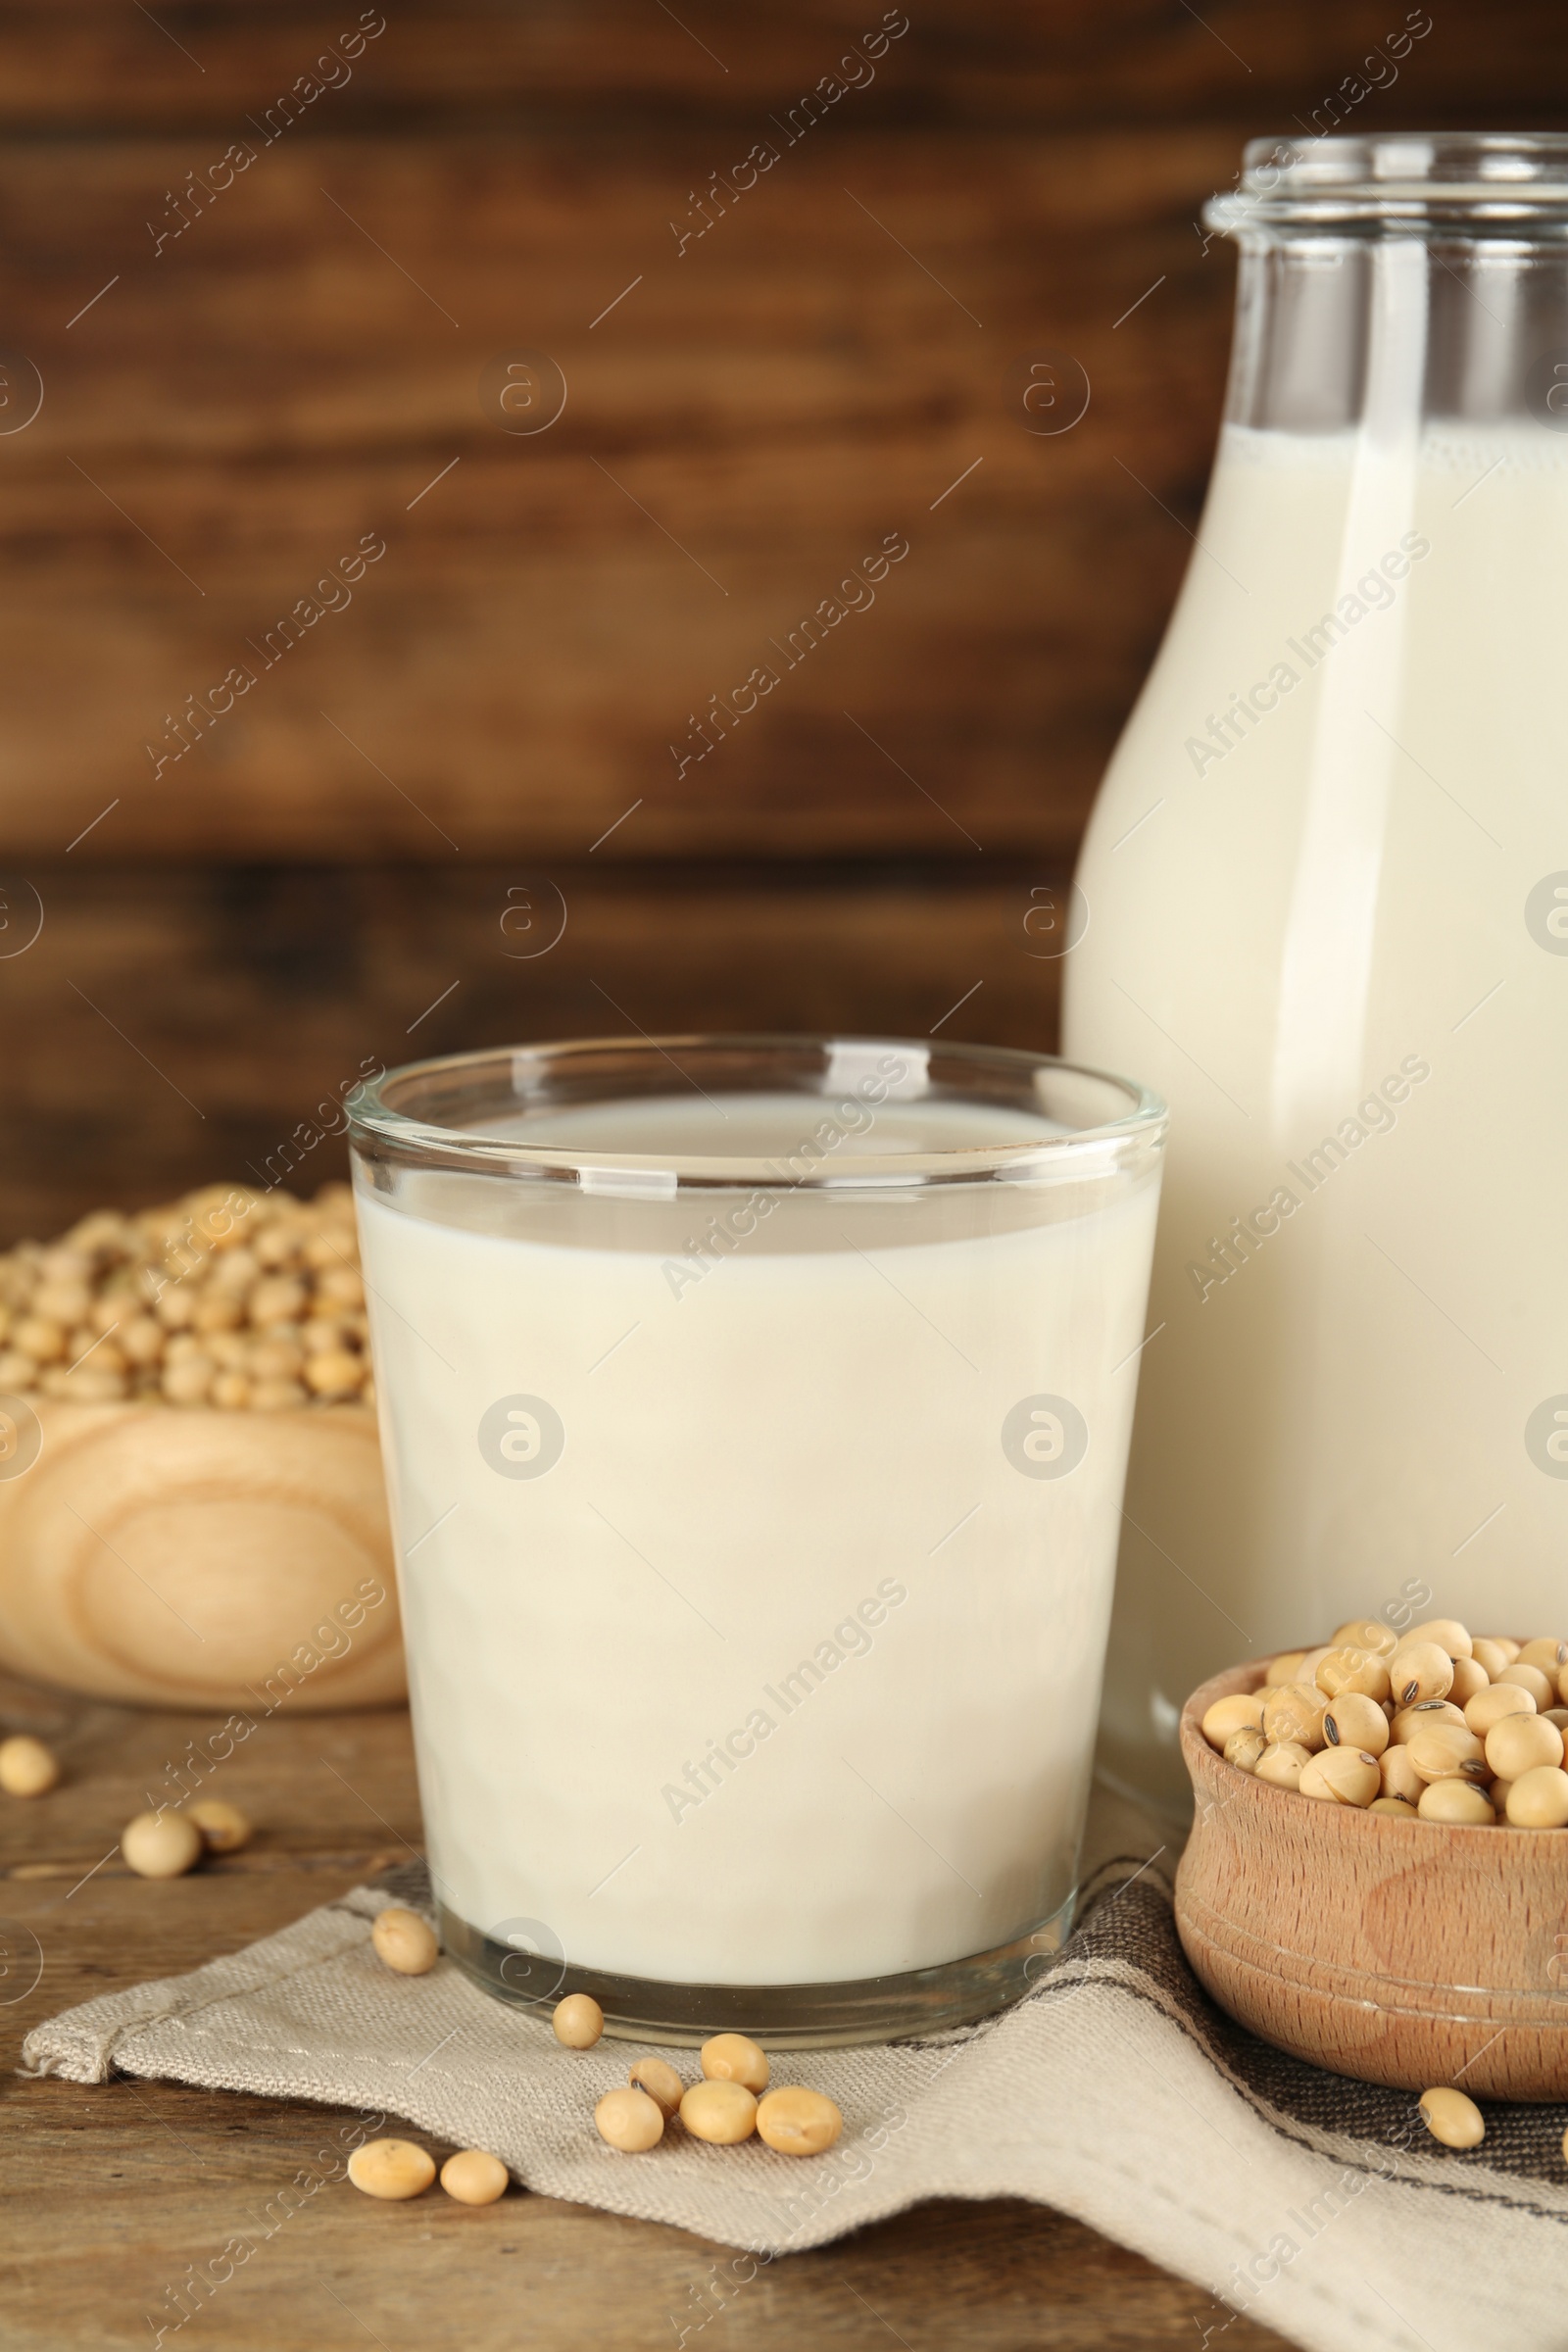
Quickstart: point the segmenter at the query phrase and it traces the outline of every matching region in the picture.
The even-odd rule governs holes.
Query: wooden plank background
[[[1213,0],[1200,17],[1179,0],[911,0],[906,26],[808,129],[799,104],[885,17],[873,0],[664,9],[658,0],[410,0],[387,8],[72,0],[0,9],[0,815],[6,1118],[0,1131],[0,1241],[256,1164],[362,1061],[512,1037],[638,1027],[875,1027],[1052,1045],[1058,970],[1030,953],[1030,892],[1062,884],[1107,752],[1155,644],[1190,547],[1221,401],[1234,273],[1194,225],[1202,197],[1234,176],[1244,137],[1308,127],[1407,15],[1397,0]],[[1568,104],[1568,58],[1546,0],[1437,9],[1429,31],[1350,112],[1350,127],[1554,125]],[[505,431],[486,374],[518,351],[544,352],[566,383],[564,412],[543,432]],[[1024,370],[1041,352],[1071,355],[1092,388],[1087,415],[1054,437],[1026,429]],[[892,533],[908,551],[793,668],[772,651]],[[762,662],[779,684],[700,761],[690,722]],[[569,910],[560,947],[527,961],[499,918],[518,891]],[[240,664],[256,678],[219,717],[192,710]],[[760,140],[779,159],[739,197],[722,186]],[[331,605],[282,653],[276,625],[304,598]],[[350,583],[336,567],[365,540],[385,550]]]

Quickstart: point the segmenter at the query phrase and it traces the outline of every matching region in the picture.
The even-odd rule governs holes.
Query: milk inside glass
[[[754,1185],[689,1198],[644,1168],[549,1188],[408,1170],[391,1198],[360,1180],[359,1210],[401,1580],[421,1793],[435,1891],[450,1913],[488,1934],[507,1920],[541,1922],[572,1964],[649,1980],[760,1985],[865,1980],[984,1952],[1061,1912],[1071,1893],[1097,1708],[1158,1181],[916,1186],[776,1187],[768,1213],[746,1215]],[[486,1131],[599,1155],[773,1155],[780,1168],[822,1115],[818,1097],[671,1094],[491,1122]],[[1048,1141],[1060,1127],[1018,1109],[933,1100],[888,1102],[835,1150],[837,1178],[853,1181],[856,1156]],[[1038,1404],[1066,1398],[1083,1430]]]
[[[1567,1385],[1568,1224],[1561,1211],[1568,1102],[1559,1068],[1568,1017],[1568,710],[1560,687],[1568,609],[1568,440],[1535,421],[1419,424],[1411,426],[1303,433],[1227,425],[1190,570],[1165,643],[1102,791],[1078,874],[1092,916],[1067,972],[1065,1051],[1147,1075],[1173,1105],[1150,1322],[1166,1328],[1145,1354],[1106,1700],[1109,1756],[1128,1779],[1178,1793],[1175,1714],[1195,1682],[1228,1660],[1319,1638],[1350,1614],[1426,1615],[1419,1593],[1479,1629],[1525,1632],[1559,1621],[1568,1487],[1531,1420]],[[1419,319],[1405,344],[1389,337],[1383,373],[1420,376]],[[1506,293],[1482,282],[1475,297],[1507,318]]]

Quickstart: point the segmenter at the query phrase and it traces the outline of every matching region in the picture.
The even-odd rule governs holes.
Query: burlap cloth
[[[1484,2146],[1450,2153],[1429,2139],[1411,2095],[1353,2083],[1280,2055],[1233,2025],[1209,2003],[1188,1969],[1171,1924],[1171,1854],[1140,1817],[1102,1797],[1092,1824],[1091,1847],[1124,1841],[1086,1885],[1077,1932],[1034,1994],[996,2021],[930,2041],[777,2056],[773,2082],[808,2081],[839,2102],[846,2128],[838,2148],[810,2161],[778,2156],[758,2142],[716,2150],[674,2131],[649,2155],[625,2157],[598,2140],[590,2111],[603,2090],[624,2082],[631,2046],[606,2040],[586,2054],[563,2050],[542,2016],[496,2003],[444,1960],[426,1978],[396,1978],[373,1957],[369,1922],[387,1902],[428,1904],[423,1867],[413,1864],[190,1976],[149,1984],[71,2009],[26,2036],[24,2069],[93,2083],[117,2072],[376,2111],[443,2140],[496,2151],[528,2189],[679,2227],[736,2248],[735,2278],[929,2197],[1021,2196],[1061,2208],[1193,2282],[1194,2348],[1221,2342],[1238,2309],[1313,2352],[1554,2351],[1568,2345],[1568,2170],[1560,2148],[1568,2108],[1489,2104]],[[697,2079],[694,2053],[672,2052],[684,2075]]]

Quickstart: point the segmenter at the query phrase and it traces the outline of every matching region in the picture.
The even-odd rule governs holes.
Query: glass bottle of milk
[[[1172,1104],[1171,1138],[1133,1449],[1103,1734],[1111,1775],[1173,1801],[1185,1792],[1174,1734],[1183,1696],[1222,1663],[1321,1638],[1348,1615],[1380,1611],[1395,1626],[1440,1610],[1483,1630],[1523,1634],[1568,1621],[1568,137],[1442,134],[1251,145],[1239,186],[1206,214],[1240,248],[1238,325],[1218,458],[1185,584],[1157,660],[1104,780],[1077,873],[1089,927],[1068,961],[1064,1052],[1149,1080]]]

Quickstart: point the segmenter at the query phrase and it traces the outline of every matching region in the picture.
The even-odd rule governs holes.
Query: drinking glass
[[[1166,1121],[1161,1103],[1139,1085],[1022,1052],[873,1039],[683,1037],[489,1050],[393,1070],[350,1100],[356,1187],[431,1873],[446,1949],[490,1991],[522,2002],[591,1991],[613,2033],[681,2042],[735,2025],[784,2045],[862,2040],[955,2024],[1020,1995],[1067,1932],[1090,1767]]]

